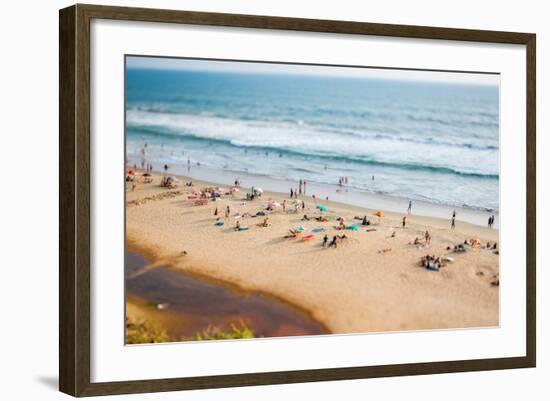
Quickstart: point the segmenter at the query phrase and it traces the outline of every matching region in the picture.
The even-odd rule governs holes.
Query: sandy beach
[[[388,213],[382,218],[373,217],[374,210],[328,201],[316,201],[309,196],[298,197],[305,202],[305,209],[294,213],[294,207],[287,206],[286,213],[280,207],[273,211],[265,210],[270,199],[282,203],[288,194],[265,192],[260,199],[244,201],[247,188],[200,206],[195,206],[192,193],[217,184],[193,181],[193,187],[185,187],[186,177],[179,177],[179,186],[173,190],[158,186],[163,175],[153,174],[153,184],[138,183],[134,191],[127,189],[126,212],[127,247],[145,255],[152,260],[198,275],[228,282],[247,290],[260,291],[288,301],[306,310],[333,333],[355,333],[389,331],[497,326],[499,322],[499,287],[493,283],[498,279],[499,256],[491,250],[476,246],[463,253],[454,253],[445,249],[470,239],[479,239],[482,244],[498,242],[498,230],[461,222],[451,231],[449,220],[409,215],[405,229],[401,227],[403,214]],[[303,241],[299,238],[284,238],[289,229],[297,226],[305,227],[304,235],[311,234],[313,228],[324,228],[330,239],[345,232],[348,238],[333,248],[322,248],[323,233],[315,233],[311,240]],[[454,261],[441,268],[438,272],[428,270],[420,265],[420,258],[427,254],[452,257]],[[235,214],[253,213],[264,211],[269,218],[270,227],[261,227],[264,217],[240,217],[241,225],[248,226],[248,231],[235,231]],[[359,224],[359,231],[336,230],[336,217],[343,217],[347,224]],[[320,214],[316,207],[320,202],[330,210],[322,214],[330,220],[322,223],[312,219]],[[417,237],[423,240],[426,229],[431,234],[431,243],[426,247],[411,244]],[[364,228],[354,217],[368,215],[372,225]],[[214,212],[217,207],[224,226],[215,226]],[[231,211],[229,218],[223,217],[227,205]],[[312,218],[308,221],[301,220],[304,213]]]

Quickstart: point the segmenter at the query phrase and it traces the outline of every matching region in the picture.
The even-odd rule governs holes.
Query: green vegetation
[[[241,321],[238,326],[234,324],[231,324],[231,331],[224,331],[214,326],[210,326],[200,332],[196,332],[192,340],[209,340],[232,339],[247,339],[255,337],[253,331],[249,328]]]
[[[165,331],[159,330],[151,325],[150,323],[144,321],[136,322],[126,318],[126,344],[133,344],[156,343],[168,342],[172,340],[170,338]]]
[[[196,332],[194,336],[190,338],[171,338],[165,331],[157,329],[153,325],[146,321],[141,321],[137,322],[126,317],[126,344],[133,344],[158,343],[168,342],[189,341],[211,340],[234,339],[249,339],[255,337],[253,331],[245,325],[242,321],[237,325],[231,323],[231,329],[227,331],[222,330],[214,326],[209,326],[201,331]]]

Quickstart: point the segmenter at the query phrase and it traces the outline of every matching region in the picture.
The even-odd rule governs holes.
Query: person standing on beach
[[[408,214],[411,214],[412,210],[412,200],[409,200],[408,209]]]
[[[294,189],[294,196],[296,200],[298,197],[298,190],[296,189]]]
[[[283,200],[282,204],[283,212],[286,212],[286,200]]]
[[[300,178],[299,183],[299,193],[301,196],[302,192],[302,181]]]
[[[431,240],[431,236],[428,231],[429,230],[426,230],[425,235],[425,240],[426,244],[430,244]]]
[[[302,199],[302,211],[306,210],[305,209],[305,203]]]
[[[405,228],[406,226],[406,216],[404,216],[402,220],[402,228]]]
[[[454,229],[455,227],[456,211],[456,209],[453,209],[452,217],[451,222],[451,228]]]
[[[325,247],[326,247],[328,240],[329,239],[328,234],[325,233],[324,237],[323,238],[323,242],[322,246]]]
[[[218,207],[216,207],[214,212],[214,216],[218,216]]]
[[[164,171],[167,172],[169,167],[168,166],[166,163],[164,166]]]
[[[294,192],[292,188],[290,190],[290,198],[292,199],[294,196]]]
[[[307,181],[303,180],[303,194],[306,195],[306,182]]]
[[[488,227],[491,228],[492,226],[492,216],[490,216],[488,220]]]
[[[229,204],[226,208],[225,215],[226,218],[230,216],[230,208]]]

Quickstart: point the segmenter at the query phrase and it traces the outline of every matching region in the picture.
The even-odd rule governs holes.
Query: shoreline
[[[190,206],[184,193],[215,184],[197,181],[192,189],[184,186],[186,178],[180,176],[179,195],[126,208],[127,220],[127,241],[158,263],[170,259],[174,268],[231,284],[249,291],[266,293],[308,312],[314,320],[323,324],[333,334],[476,327],[490,327],[498,325],[498,290],[489,285],[489,278],[498,273],[498,257],[487,250],[472,251],[466,255],[456,256],[457,262],[438,273],[430,272],[417,266],[418,257],[427,252],[442,253],[445,244],[461,243],[465,238],[481,238],[485,241],[498,241],[498,230],[460,222],[455,230],[449,230],[448,220],[412,214],[406,218],[413,221],[403,231],[398,228],[403,213],[389,213],[376,225],[377,233],[350,233],[351,241],[335,250],[321,249],[317,243],[302,243],[281,239],[289,225],[305,224],[299,221],[301,215],[275,213],[269,216],[277,229],[252,227],[247,233],[235,233],[232,228],[214,229],[213,202],[206,206]],[[285,193],[265,192],[261,201],[247,202],[247,206],[240,206],[244,188],[236,198],[223,198],[215,202],[221,206],[231,205],[232,210],[261,209],[267,198],[281,199]],[[356,213],[361,215],[367,211],[370,218],[372,210],[332,201],[322,201],[331,211],[330,216],[345,215],[347,220]],[[128,202],[170,190],[157,186],[161,176],[154,172],[155,184],[140,184],[135,191],[126,193]],[[427,228],[433,233],[434,243],[427,251],[405,245]],[[301,196],[307,205],[307,212],[314,216],[315,206],[310,196]],[[379,250],[393,241],[393,252],[380,254]],[[399,230],[398,240],[391,240],[388,235],[393,230]],[[188,250],[189,256],[180,257],[181,250]],[[255,259],[250,254],[250,248],[258,251]],[[257,219],[246,221],[250,224],[259,223]]]
[[[254,186],[284,197],[291,188],[298,188],[298,182],[285,179],[243,172],[193,165],[189,167],[181,165],[171,166],[167,173],[156,170],[152,170],[154,174],[165,175],[173,175],[180,178],[197,180],[216,186],[233,186],[235,178],[239,177],[242,187],[247,188]],[[394,195],[363,191],[345,186],[341,187],[335,184],[324,184],[313,182],[307,182],[307,195],[302,195],[298,198],[306,200],[314,193],[320,202],[326,202],[325,198],[329,196],[329,201],[370,210],[381,210],[406,215],[409,199]],[[456,220],[487,228],[488,216],[495,215],[494,229],[499,229],[499,212],[461,206],[452,206],[413,199],[412,215],[447,220],[449,224],[453,210],[457,212]],[[138,168],[137,170],[142,172],[146,170]]]

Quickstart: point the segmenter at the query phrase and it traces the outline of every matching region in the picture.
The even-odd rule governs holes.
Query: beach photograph
[[[320,335],[343,335],[430,330],[453,330],[499,327],[499,253],[500,91],[498,74],[404,69],[138,56],[125,56],[125,269],[125,345],[210,340],[233,340]]]

